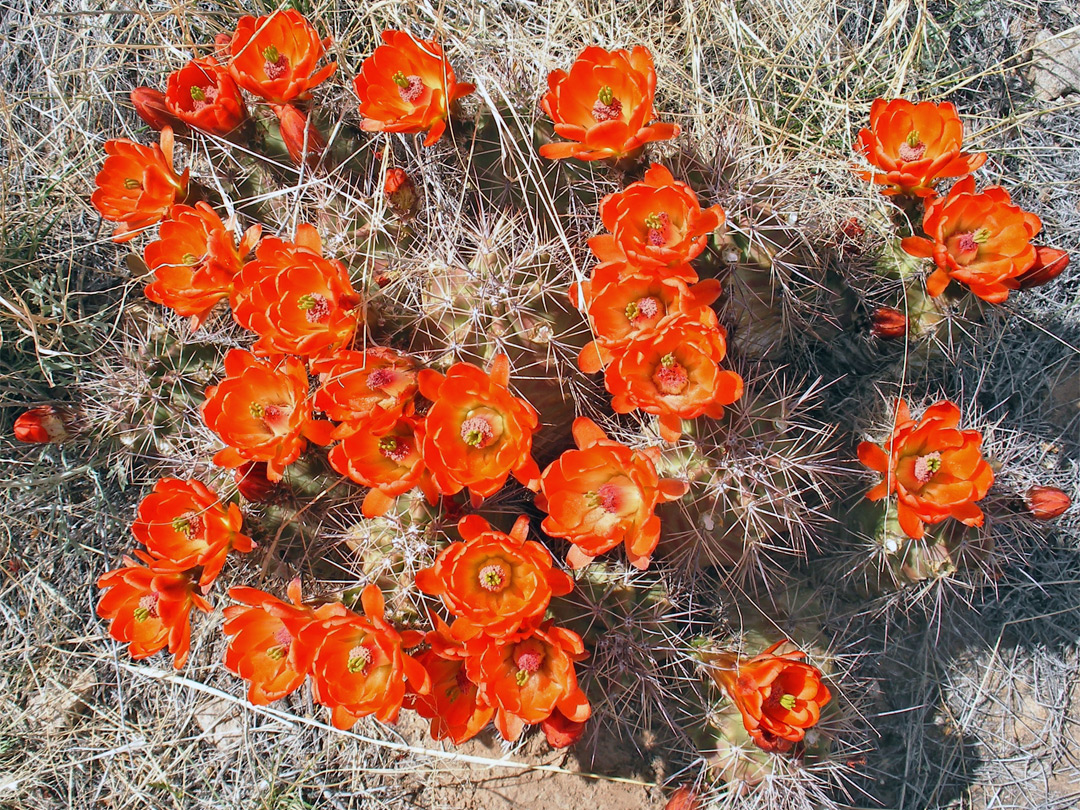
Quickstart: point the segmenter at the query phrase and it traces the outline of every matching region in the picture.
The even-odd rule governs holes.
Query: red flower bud
[[[234,470],[234,480],[241,495],[250,502],[267,502],[279,485],[270,481],[267,475],[267,464],[263,462],[247,462]]]
[[[149,126],[158,131],[166,127],[171,127],[178,133],[186,132],[187,126],[168,110],[164,93],[153,88],[144,86],[131,90],[130,97],[136,112]]]
[[[908,332],[908,319],[903,313],[895,309],[884,307],[880,307],[872,314],[871,334],[879,338],[890,339],[903,338]]]
[[[1019,289],[1028,289],[1045,284],[1060,275],[1068,266],[1070,262],[1070,256],[1062,250],[1046,247],[1036,247],[1036,263],[1016,279]]]
[[[852,240],[858,240],[865,236],[865,228],[860,222],[857,217],[848,217],[842,224],[841,229],[842,233],[848,238]]]
[[[299,165],[304,162],[311,167],[321,159],[327,147],[326,139],[310,121],[307,115],[291,104],[273,105],[273,109],[279,120],[281,137],[293,162]]]
[[[541,722],[541,726],[548,742],[553,748],[559,749],[568,747],[579,739],[585,729],[585,722],[578,722],[570,720],[556,708],[550,716]]]
[[[384,191],[387,196],[392,207],[401,216],[409,216],[414,212],[418,197],[415,185],[412,180],[402,168],[391,168],[387,172],[384,184]]]
[[[699,810],[701,806],[697,793],[690,786],[683,785],[677,789],[665,806],[665,810]]]
[[[16,420],[14,427],[14,435],[20,441],[26,443],[60,443],[67,439],[70,435],[60,412],[51,406],[41,406],[27,411],[20,415]]]
[[[1030,488],[1025,495],[1025,502],[1032,517],[1041,521],[1050,520],[1059,516],[1071,507],[1071,500],[1066,493],[1055,487],[1037,485]]]

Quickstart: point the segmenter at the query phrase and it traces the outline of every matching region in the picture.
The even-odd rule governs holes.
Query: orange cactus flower
[[[609,158],[633,157],[649,142],[667,140],[678,136],[681,130],[677,125],[655,122],[654,98],[657,80],[651,53],[644,46],[636,46],[631,53],[621,49],[609,52],[595,45],[583,49],[569,71],[556,70],[548,75],[548,91],[541,101],[541,106],[555,124],[555,133],[569,141],[547,144],[540,147],[540,156],[551,159],[574,158],[586,161]]]
[[[316,70],[316,66],[332,42],[331,38],[321,39],[308,21],[297,10],[277,10],[269,16],[245,16],[241,18],[229,43],[231,58],[228,69],[236,83],[243,89],[272,104],[286,104],[292,101],[310,98],[311,90],[331,76],[337,68],[336,61]]]
[[[66,440],[70,435],[65,422],[64,411],[52,406],[40,406],[28,410],[19,415],[15,422],[13,431],[16,439],[22,442],[39,444],[60,443]]]
[[[312,372],[320,375],[322,384],[315,394],[314,405],[331,419],[342,423],[334,431],[333,438],[343,438],[356,432],[363,424],[367,429],[395,419],[401,415],[418,390],[416,364],[412,359],[387,348],[375,347],[365,351],[340,351],[329,357],[313,361],[311,365]]]
[[[687,484],[673,479],[659,479],[655,465],[659,458],[658,447],[637,451],[608,438],[601,428],[588,418],[580,417],[573,422],[573,433],[578,449],[566,451],[544,471],[541,480],[541,493],[536,500],[537,506],[549,513],[541,527],[550,536],[565,538],[573,544],[566,561],[573,568],[579,568],[624,542],[631,563],[642,570],[646,569],[659,540],[660,520],[653,512],[658,504],[678,499],[687,492]]]
[[[705,248],[709,235],[725,222],[725,214],[718,204],[702,210],[696,194],[687,184],[675,180],[670,171],[660,164],[652,164],[642,181],[633,183],[622,191],[610,194],[601,202],[600,213],[604,225],[611,233],[591,237],[589,247],[602,262],[627,260],[644,268],[682,265],[698,256]]]
[[[505,740],[512,741],[519,739],[525,725],[544,722],[557,710],[569,721],[583,724],[591,715],[591,708],[577,681],[573,663],[587,657],[581,637],[572,631],[555,626],[549,621],[532,630],[530,635],[491,643],[478,655],[466,659],[466,671],[470,680],[479,685],[481,699],[496,707],[495,725]]]
[[[247,114],[243,98],[228,69],[212,57],[191,60],[182,68],[170,74],[166,85],[165,100],[169,112],[193,128],[221,136],[228,135],[246,120]]]
[[[242,533],[243,516],[237,504],[226,505],[200,481],[165,478],[157,481],[151,493],[140,501],[132,533],[154,559],[168,561],[181,569],[203,568],[198,584],[205,588],[217,578],[230,550],[245,553],[255,548],[252,540]]]
[[[428,672],[432,685],[430,694],[423,696],[415,696],[408,703],[420,716],[430,720],[430,734],[434,740],[450,739],[456,746],[474,737],[489,723],[495,712],[494,707],[488,706],[479,696],[479,689],[468,677],[463,658],[447,659],[428,649],[417,658]]]
[[[709,655],[709,673],[718,686],[722,688],[741,713],[744,726],[759,747],[767,751],[785,752],[804,739],[806,730],[819,722],[822,708],[831,700],[831,693],[822,681],[822,671],[802,661],[807,655],[801,651],[792,651],[777,655],[775,650],[792,643],[785,639],[773,645],[760,654],[748,659],[730,654]]]
[[[224,634],[231,637],[225,656],[225,665],[230,671],[249,682],[248,700],[255,705],[265,705],[285,697],[300,687],[307,676],[307,670],[297,663],[298,657],[295,642],[303,629],[313,622],[331,615],[332,606],[327,605],[317,611],[303,604],[300,580],[295,578],[288,586],[288,594],[291,604],[263,591],[247,587],[236,587],[229,590],[229,597],[242,604],[224,608]]]
[[[425,695],[431,692],[431,680],[426,669],[414,658],[403,651],[422,642],[424,636],[415,630],[397,631],[384,617],[385,601],[377,586],[371,584],[364,589],[361,596],[364,615],[359,615],[337,604],[332,614],[310,624],[299,633],[296,667],[310,672],[313,678],[315,700],[331,709],[333,725],[340,729],[350,728],[360,717],[374,714],[379,721],[392,723],[396,721],[406,695],[406,683],[416,694]]]
[[[212,607],[199,593],[195,582],[187,573],[164,561],[156,561],[141,552],[135,552],[137,557],[149,567],[129,558],[124,557],[124,567],[106,573],[97,580],[97,587],[105,590],[97,606],[98,616],[109,621],[109,635],[116,640],[128,644],[131,656],[136,659],[146,658],[167,647],[174,658],[174,668],[179,669],[185,665],[190,646],[190,612],[193,607],[208,613]]]
[[[710,327],[681,316],[672,321],[662,333],[642,336],[629,342],[615,363],[608,367],[605,379],[606,388],[613,396],[612,405],[616,413],[626,413],[639,409],[658,416],[661,436],[666,441],[677,441],[682,431],[681,420],[704,415],[718,419],[723,413],[723,407],[737,401],[743,394],[743,380],[737,373],[720,369],[719,364],[726,354],[726,333],[722,327]]]
[[[721,293],[720,283],[712,278],[689,287],[679,278],[657,278],[646,270],[632,270],[616,263],[598,265],[594,271],[592,279],[571,288],[571,301],[577,306],[585,305],[595,336],[579,353],[578,362],[583,373],[595,373],[608,365],[634,337],[663,332],[669,322],[681,313],[709,327],[716,327],[718,323],[715,314],[709,307]]]
[[[285,467],[297,459],[309,440],[325,445],[331,442],[332,423],[312,419],[308,397],[308,378],[303,364],[298,358],[288,357],[275,364],[261,361],[248,351],[233,348],[225,356],[226,379],[208,388],[202,410],[205,423],[229,446],[214,455],[213,462],[219,466],[234,469],[249,461],[263,461],[267,463],[266,477],[272,482],[281,480]]]
[[[443,375],[430,369],[421,370],[417,378],[421,394],[434,402],[426,418],[426,431],[423,448],[424,460],[442,494],[453,495],[468,486],[474,499],[489,497],[501,488],[511,473],[524,485],[535,491],[539,488],[539,468],[531,456],[532,438],[539,425],[538,413],[529,403],[512,395],[509,390],[509,361],[505,355],[497,355],[489,375],[470,363],[456,363]]]
[[[585,730],[585,721],[577,722],[568,719],[557,707],[549,717],[541,722],[541,728],[550,746],[557,749],[565,748],[575,743]]]
[[[569,575],[553,567],[552,556],[542,544],[527,540],[529,521],[527,516],[520,516],[509,534],[492,529],[486,520],[477,515],[468,515],[457,525],[464,542],[452,543],[440,552],[433,566],[419,571],[416,576],[416,585],[422,592],[441,598],[449,611],[457,617],[450,627],[455,638],[467,641],[481,635],[491,638],[504,638],[519,634],[523,627],[543,616],[552,596],[562,596],[572,591],[573,583]]]
[[[231,300],[234,316],[240,325],[261,335],[252,349],[258,354],[316,355],[329,353],[348,345],[362,321],[361,300],[351,283],[347,270],[341,262],[323,257],[321,240],[314,226],[302,224],[297,226],[295,243],[272,237],[264,239],[256,250],[256,258],[245,265],[236,279]]]
[[[182,175],[177,175],[173,168],[173,130],[166,126],[161,130],[160,145],[144,146],[125,139],[112,139],[105,142],[106,161],[95,179],[96,188],[91,197],[91,202],[104,219],[119,223],[114,232],[113,240],[119,242],[130,241],[141,231],[161,221],[175,203],[183,201],[187,193],[189,170],[185,169]]]
[[[859,131],[855,147],[877,171],[858,172],[863,179],[886,186],[883,194],[927,197],[935,194],[933,186],[939,178],[969,176],[986,162],[986,153],[969,153],[962,151],[963,127],[954,104],[925,102],[915,104],[903,99],[886,100],[878,98],[873,102],[870,113],[870,126]]]
[[[423,439],[423,420],[407,416],[399,419],[384,430],[363,429],[351,434],[330,451],[329,460],[332,467],[339,473],[364,486],[371,487],[363,502],[362,509],[365,517],[377,517],[389,510],[395,497],[406,492],[419,484],[433,503],[437,502],[437,493],[426,474],[420,449]]]
[[[424,145],[429,146],[439,140],[446,128],[448,118],[456,102],[474,91],[475,85],[458,82],[440,44],[433,41],[418,40],[407,32],[388,30],[382,33],[383,43],[362,64],[360,73],[354,81],[354,89],[360,101],[359,110],[364,117],[360,125],[364,131],[413,133],[428,132]]]
[[[883,447],[864,441],[858,445],[858,457],[863,464],[883,475],[884,479],[866,494],[868,499],[877,501],[895,492],[898,498],[897,515],[901,528],[912,539],[923,539],[925,524],[936,524],[951,516],[970,526],[981,526],[984,521],[983,511],[974,503],[986,495],[994,479],[993,471],[981,454],[982,435],[976,430],[956,430],[960,417],[959,407],[945,399],[927,409],[919,421],[913,420],[906,401],[898,400],[892,437]]]
[[[908,254],[922,258],[933,258],[937,269],[926,279],[927,292],[932,296],[939,296],[953,279],[965,285],[976,295],[992,304],[1006,300],[1010,289],[1020,288],[1019,279],[1037,263],[1037,250],[1030,240],[1041,231],[1041,219],[1011,203],[1009,192],[995,185],[976,194],[974,178],[968,177],[956,183],[945,197],[935,198],[927,202],[922,228],[929,237],[909,237],[902,240],[902,247]]]
[[[215,305],[231,294],[235,277],[261,236],[261,225],[249,227],[236,245],[233,227],[227,226],[208,203],[200,201],[193,207],[182,205],[173,206],[166,221],[160,226],[158,239],[147,244],[144,250],[144,260],[148,268],[154,272],[156,279],[145,288],[147,298],[172,309],[182,316],[191,317],[193,327],[197,328],[204,322]]]

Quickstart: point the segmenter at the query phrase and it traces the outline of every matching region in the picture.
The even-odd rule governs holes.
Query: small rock
[[[221,750],[226,750],[237,747],[244,741],[244,725],[236,705],[222,698],[212,698],[195,709],[194,718],[197,724],[211,743]]]
[[[1033,55],[1035,94],[1040,99],[1050,101],[1072,92],[1080,92],[1080,32],[1070,32],[1056,35],[1047,29],[1043,29],[1036,35]]]

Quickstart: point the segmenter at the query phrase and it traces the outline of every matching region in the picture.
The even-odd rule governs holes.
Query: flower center
[[[481,568],[478,578],[479,583],[482,588],[492,593],[498,593],[505,589],[509,583],[510,579],[510,570],[508,565],[502,561],[493,561]]]
[[[645,296],[627,305],[625,312],[626,318],[635,325],[640,325],[640,322],[653,320],[664,314],[664,307],[658,298],[651,296]]]
[[[367,385],[370,390],[380,390],[394,381],[396,375],[393,370],[386,368],[379,368],[371,372],[367,378]]]
[[[385,457],[397,463],[400,463],[409,456],[412,450],[411,445],[407,440],[401,437],[389,436],[385,436],[380,439],[378,445],[380,453]]]
[[[423,82],[419,76],[413,75],[406,76],[402,71],[399,71],[392,76],[394,83],[399,87],[399,93],[403,101],[411,103],[415,102],[423,93],[425,86]]]
[[[908,136],[904,143],[901,144],[898,150],[898,157],[904,161],[916,161],[921,159],[925,153],[927,147],[920,139],[918,131],[913,130]]]
[[[350,650],[347,666],[349,672],[353,674],[365,674],[372,660],[372,653],[368,648],[362,645],[358,645]]]
[[[263,421],[265,425],[276,433],[288,431],[288,419],[291,409],[273,404],[266,404],[259,402],[252,402],[249,406],[249,410],[252,416]]]
[[[534,647],[529,647],[517,652],[515,656],[515,664],[518,669],[515,675],[515,681],[519,687],[523,686],[530,675],[538,671],[542,664],[544,657],[543,651],[535,649]]]
[[[158,613],[157,609],[158,597],[156,594],[147,594],[140,598],[138,605],[134,611],[134,619],[139,622],[143,622],[150,618],[158,618]]]
[[[474,448],[482,449],[492,444],[495,438],[493,429],[489,420],[482,416],[474,416],[467,419],[462,423],[460,434],[464,442]]]
[[[652,246],[661,246],[667,243],[669,234],[670,224],[670,216],[665,212],[654,212],[646,217],[644,222],[648,230],[648,243]]]
[[[793,710],[796,705],[796,698],[794,695],[785,693],[779,699],[779,704],[785,709],[789,711]]]
[[[980,245],[985,244],[989,239],[991,234],[988,228],[981,228],[973,232],[969,232],[961,233],[957,238],[957,245],[960,251],[964,253],[974,252],[978,251]]]
[[[594,495],[597,506],[611,514],[616,514],[619,510],[621,499],[621,493],[618,487],[610,483],[601,485]]]
[[[611,120],[621,119],[622,114],[622,104],[614,95],[612,88],[609,86],[604,86],[599,91],[591,112],[594,119],[599,123]]]
[[[652,379],[655,386],[664,395],[677,395],[682,393],[687,387],[689,379],[686,369],[678,363],[673,354],[668,354],[662,358],[655,370]]]
[[[458,690],[462,693],[465,693],[473,685],[466,675],[464,664],[458,668],[455,678]]]
[[[172,521],[172,527],[175,531],[183,533],[189,539],[202,535],[204,527],[204,522],[199,514],[192,512],[187,513],[187,514],[175,517]]]
[[[185,253],[182,257],[182,261],[184,265],[190,266],[194,266],[198,263],[199,259],[197,256],[191,253]]]
[[[318,293],[307,293],[299,297],[297,304],[298,308],[306,313],[306,318],[309,323],[321,323],[327,320],[331,311],[330,303],[326,297]]]
[[[914,466],[914,475],[920,482],[925,483],[932,479],[941,466],[941,456],[940,452],[932,452],[917,459]]]
[[[143,187],[141,181],[133,178],[125,178],[123,182],[124,187],[129,190],[142,189]]]
[[[264,57],[264,72],[269,80],[275,80],[280,78],[288,73],[290,67],[288,58],[283,54],[273,45],[269,45],[263,50],[262,54]]]
[[[189,92],[193,102],[193,109],[197,111],[209,106],[212,106],[217,94],[216,88],[212,86],[203,87],[198,85],[192,85]]]
[[[274,635],[274,640],[279,643],[266,651],[267,657],[274,661],[280,661],[287,655],[291,646],[293,639],[291,634],[286,627],[282,626]]]

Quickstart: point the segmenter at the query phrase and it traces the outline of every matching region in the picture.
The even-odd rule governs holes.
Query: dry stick
[[[139,666],[121,661],[118,666],[122,669],[146,679],[173,683],[229,702],[270,718],[291,724],[297,723],[333,733],[384,749],[465,763],[497,768],[547,772],[649,788],[660,787],[657,783],[593,773],[573,771],[559,766],[547,764],[537,765],[505,759],[498,759],[438,750],[383,740],[336,728],[314,719],[293,715],[263,706],[259,706],[215,688],[162,669]],[[400,773],[400,769],[364,769],[371,773]]]

